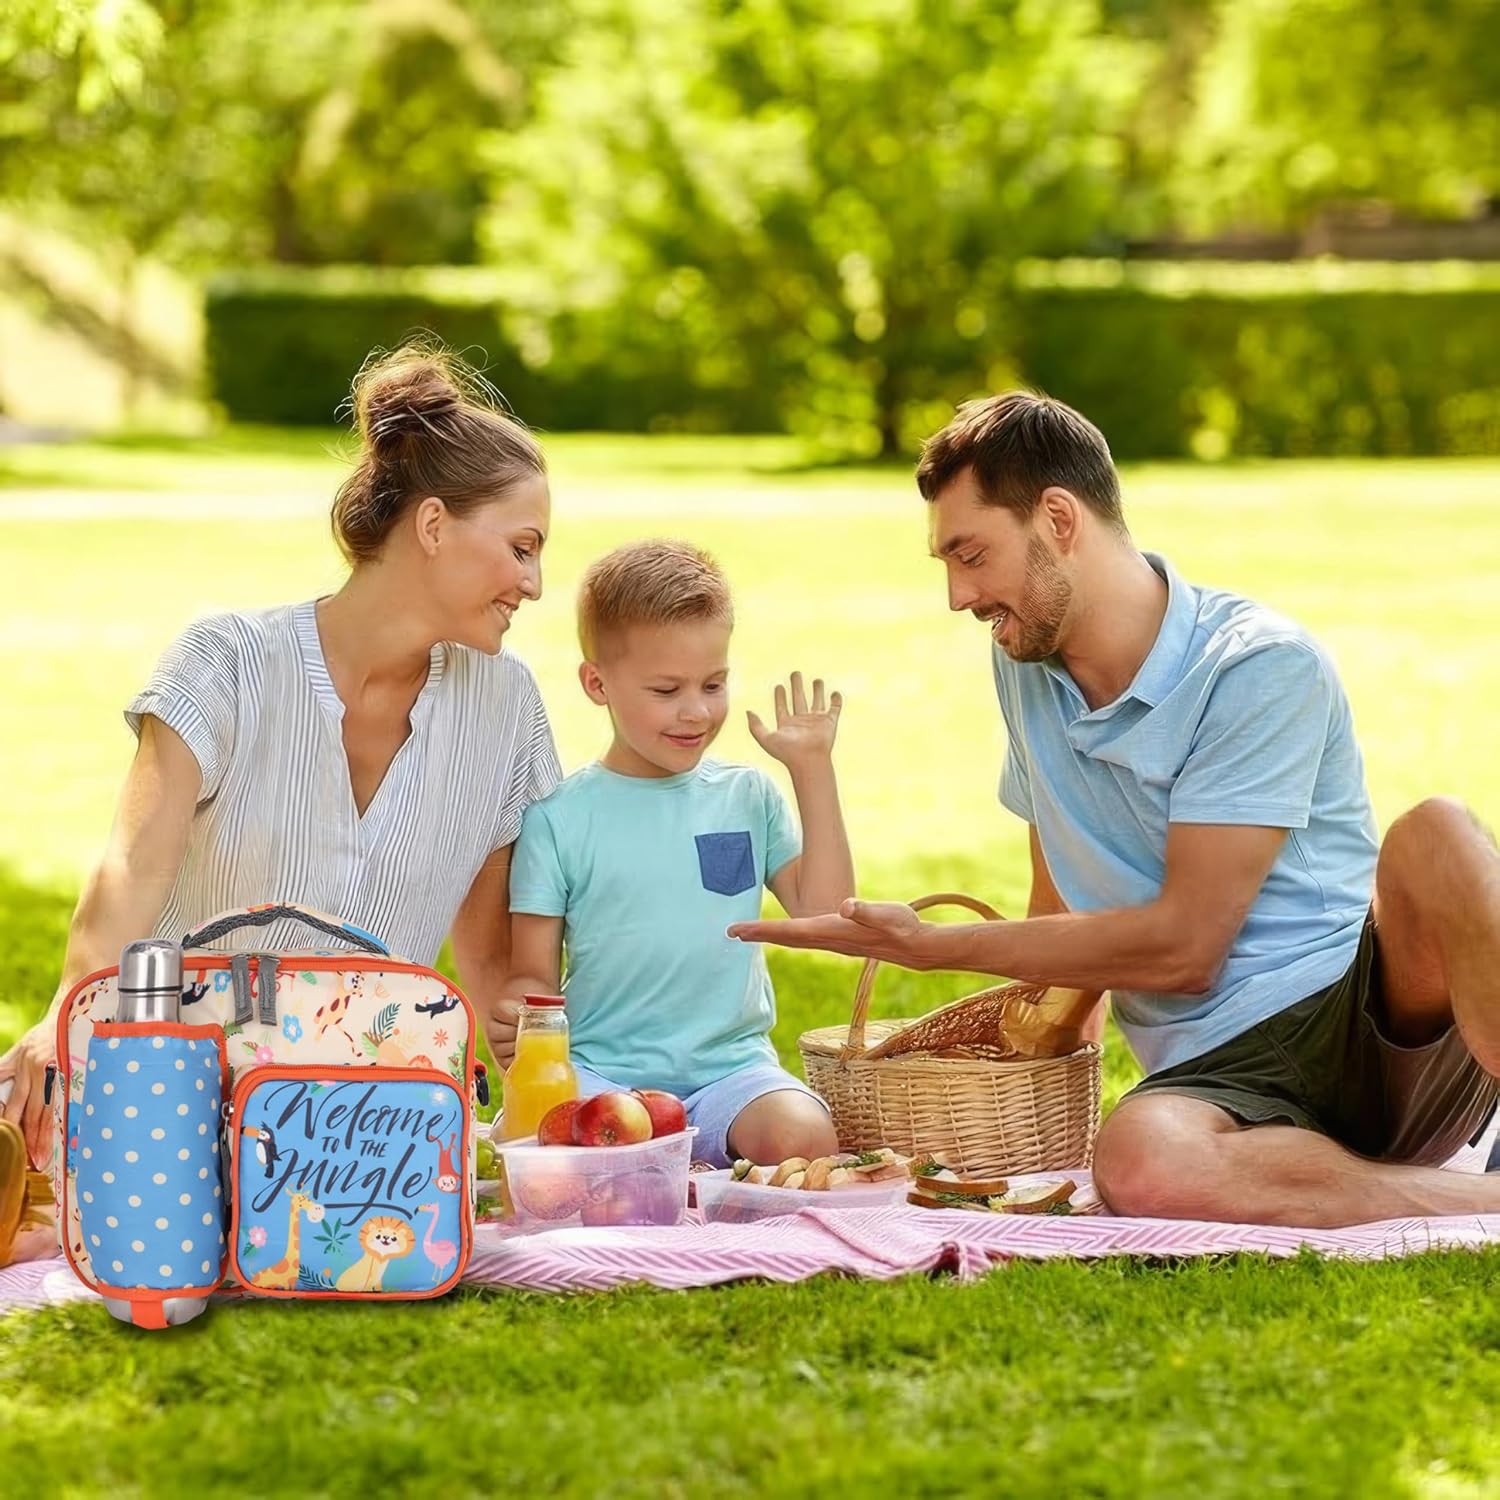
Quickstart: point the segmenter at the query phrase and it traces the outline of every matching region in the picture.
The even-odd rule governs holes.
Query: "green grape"
[[[482,1137],[477,1141],[476,1152],[476,1168],[478,1177],[485,1179],[493,1178],[496,1174],[496,1152],[492,1143],[488,1138]]]

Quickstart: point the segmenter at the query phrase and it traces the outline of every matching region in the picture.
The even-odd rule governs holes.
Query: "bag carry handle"
[[[380,957],[391,957],[389,949],[375,936],[336,917],[291,903],[275,903],[266,905],[242,908],[221,914],[182,938],[182,948],[202,948],[232,932],[249,927],[264,927],[281,920],[294,921]]]
[[[846,1059],[864,1052],[867,1014],[881,960],[872,958],[866,960],[859,976],[846,1043],[841,1055]],[[1001,914],[984,902],[961,893],[945,892],[922,897],[908,903],[915,913],[935,906],[948,905],[963,907],[987,921],[1003,920]]]

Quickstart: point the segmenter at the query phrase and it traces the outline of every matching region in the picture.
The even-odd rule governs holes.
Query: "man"
[[[925,447],[916,479],[929,508],[930,549],[947,567],[950,608],[971,611],[993,634],[995,682],[1009,737],[1000,801],[1029,822],[1034,892],[1026,921],[937,927],[897,903],[846,902],[839,916],[735,925],[732,936],[882,959],[916,969],[959,969],[1112,994],[1117,1020],[1148,1075],[1106,1120],[1096,1144],[1095,1182],[1116,1213],[1326,1227],[1410,1214],[1500,1212],[1500,1176],[1446,1172],[1438,1165],[1483,1131],[1500,1091],[1500,854],[1462,806],[1435,798],[1402,815],[1378,843],[1346,697],[1329,658],[1301,628],[1244,598],[1187,584],[1163,558],[1137,551],[1123,522],[1118,478],[1104,436],[1080,414],[1046,397],[1017,392],[966,405]]]

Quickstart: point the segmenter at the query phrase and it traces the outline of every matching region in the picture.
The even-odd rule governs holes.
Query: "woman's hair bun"
[[[420,347],[406,347],[366,362],[353,383],[352,402],[358,430],[366,446],[381,457],[395,457],[407,439],[433,433],[445,419],[458,413],[465,398],[443,355]]]
[[[409,504],[428,495],[441,500],[450,511],[461,516],[504,497],[527,480],[546,475],[542,450],[524,424],[504,409],[503,399],[479,372],[427,334],[390,352],[373,352],[354,379],[350,403],[361,440],[361,453],[335,498],[331,519],[338,545],[352,564],[376,558]]]

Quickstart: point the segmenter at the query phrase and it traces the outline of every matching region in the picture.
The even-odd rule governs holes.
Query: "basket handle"
[[[865,1037],[868,1011],[880,960],[871,958],[866,960],[860,974],[856,989],[851,1020],[841,1058],[845,1060],[864,1053],[866,1045]],[[986,921],[1005,920],[1002,915],[983,901],[961,893],[945,892],[922,897],[908,903],[915,913],[937,906],[960,906],[976,914]]]

